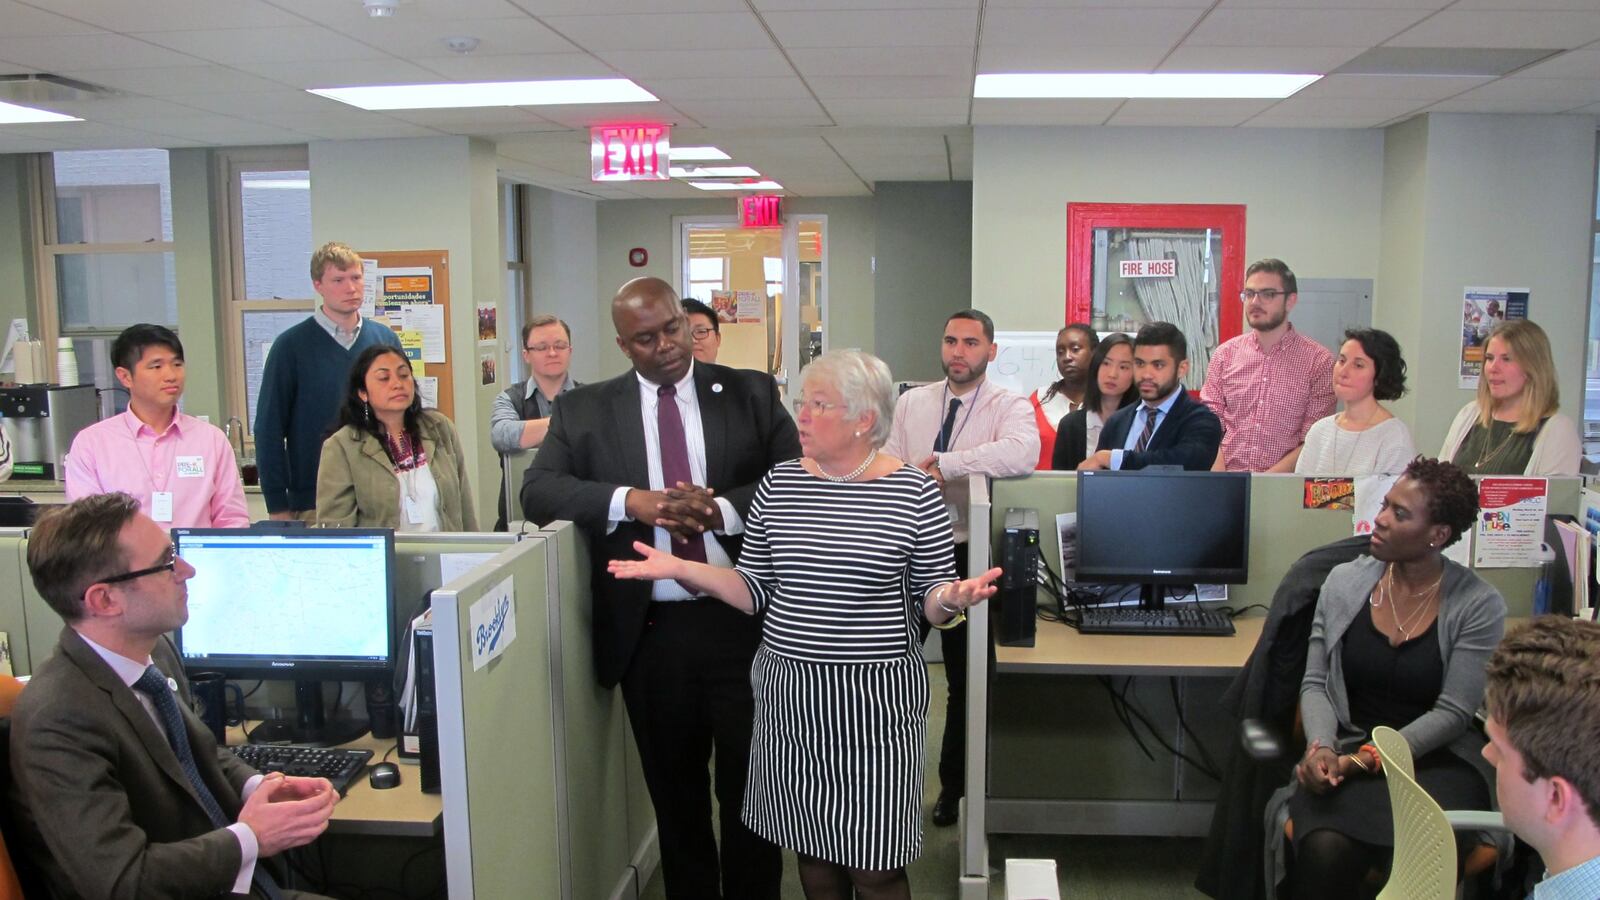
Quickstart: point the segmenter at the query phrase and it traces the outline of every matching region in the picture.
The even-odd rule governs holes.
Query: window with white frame
[[[60,151],[40,156],[36,176],[40,197],[35,225],[39,236],[40,338],[50,341],[63,336],[72,340],[79,362],[80,381],[106,389],[117,385],[107,354],[109,342],[128,325],[146,322],[176,327],[178,321],[172,221],[170,168],[167,151],[159,149]]]
[[[708,305],[712,305],[712,291],[723,291],[727,289],[726,270],[726,257],[692,257],[688,260],[689,282],[689,295]]]

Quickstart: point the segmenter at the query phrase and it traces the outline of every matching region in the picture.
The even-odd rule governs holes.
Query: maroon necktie
[[[676,390],[672,384],[658,386],[657,420],[661,469],[664,489],[672,489],[680,482],[690,484],[694,483],[690,464],[685,430],[676,402]],[[673,538],[671,545],[673,555],[691,561],[706,562],[704,537],[694,537],[684,544]]]
[[[1152,438],[1160,411],[1158,406],[1148,406],[1144,406],[1145,420],[1143,430],[1134,448],[1135,452],[1144,452]]]

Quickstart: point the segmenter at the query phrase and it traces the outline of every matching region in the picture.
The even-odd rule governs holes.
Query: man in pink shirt
[[[907,391],[898,398],[889,438],[883,451],[924,469],[941,487],[953,527],[957,570],[964,579],[967,572],[969,474],[993,478],[1019,476],[1032,472],[1039,458],[1040,436],[1028,398],[987,382],[986,370],[997,354],[992,319],[980,311],[970,309],[951,314],[946,323],[940,359],[947,379]],[[949,691],[939,770],[941,790],[931,815],[937,826],[954,825],[965,784],[966,624],[939,632]]]
[[[137,498],[142,512],[163,527],[244,527],[250,525],[241,480],[233,449],[220,429],[178,410],[185,380],[183,348],[176,334],[162,325],[138,324],[127,329],[112,343],[111,356],[117,378],[130,394],[128,410],[85,429],[75,437],[66,460],[66,495],[69,500],[117,490]]]
[[[1306,434],[1314,422],[1333,413],[1335,404],[1332,381],[1333,358],[1330,351],[1296,331],[1287,319],[1297,300],[1297,278],[1283,261],[1269,258],[1249,265],[1241,298],[1250,330],[1221,344],[1212,356],[1200,397],[1220,419],[1225,433],[1213,469],[1230,471],[1293,472]]]

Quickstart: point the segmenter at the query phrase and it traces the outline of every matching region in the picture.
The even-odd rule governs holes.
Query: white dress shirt
[[[684,429],[693,483],[704,486],[706,481],[706,457],[704,435],[694,380],[694,368],[692,362],[688,372],[675,386],[675,398]],[[662,472],[657,414],[660,387],[637,374],[650,490],[661,491],[666,489]],[[686,600],[695,597],[675,580],[659,580],[652,583],[652,599],[658,601]],[[745,529],[742,519],[729,501],[715,496],[714,501],[722,513],[723,529],[715,534],[738,535]],[[627,515],[625,501],[629,487],[623,486],[614,491],[609,510],[608,534],[620,523],[633,520]],[[704,534],[707,562],[715,567],[732,568],[734,563],[711,531]],[[671,535],[665,528],[654,527],[654,544],[656,549],[665,553],[672,553]]]
[[[151,717],[159,731],[165,735],[166,729],[152,699],[142,691],[132,688],[154,661],[147,657],[142,663],[128,658],[98,644],[79,632],[79,636],[102,658],[113,671],[132,691],[136,698]],[[235,823],[226,827],[238,840],[241,852],[241,865],[232,888],[234,894],[246,894],[250,892],[254,871],[259,855],[258,841],[250,827],[242,823]],[[246,781],[241,792],[241,799],[248,799],[264,778],[258,773]]]

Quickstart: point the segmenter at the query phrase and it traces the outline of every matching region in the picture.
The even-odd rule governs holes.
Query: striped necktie
[[[1160,410],[1158,406],[1146,405],[1143,409],[1145,417],[1145,423],[1141,434],[1134,448],[1135,452],[1142,452],[1146,450],[1155,430]]]

